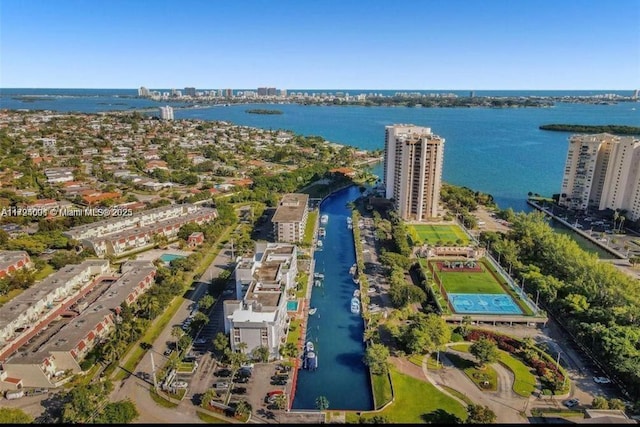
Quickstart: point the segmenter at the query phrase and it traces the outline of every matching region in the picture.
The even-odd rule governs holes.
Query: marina
[[[323,242],[324,251],[315,251],[313,256],[315,268],[313,280],[314,284],[319,280],[322,285],[312,287],[305,334],[301,352],[301,369],[297,370],[296,383],[291,410],[316,410],[315,400],[319,396],[326,396],[332,410],[373,410],[373,399],[368,369],[363,361],[365,346],[363,339],[364,321],[360,314],[351,314],[351,300],[354,290],[350,269],[356,261],[353,246],[353,233],[345,227],[346,219],[351,213],[346,204],[359,197],[360,193],[357,187],[353,186],[337,192],[325,199],[320,206],[321,213],[331,217],[326,226],[326,237]],[[308,348],[307,343],[313,343],[313,357],[303,350]],[[358,390],[358,393],[345,393],[345,390]],[[324,360],[321,368],[318,363],[320,358]],[[314,369],[321,371],[318,376]],[[360,304],[358,299],[358,311]]]

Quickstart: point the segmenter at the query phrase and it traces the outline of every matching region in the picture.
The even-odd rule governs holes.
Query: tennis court
[[[514,314],[519,315],[523,313],[516,303],[508,294],[471,294],[449,293],[448,298],[455,312],[459,314]]]

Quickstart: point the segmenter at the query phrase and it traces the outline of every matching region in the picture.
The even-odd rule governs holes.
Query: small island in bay
[[[561,124],[548,124],[539,126],[539,129],[545,130],[581,133],[608,133],[616,135],[640,135],[640,127],[621,125],[583,125]]]
[[[247,113],[252,114],[258,114],[275,115],[282,114],[284,113],[280,110],[264,109],[249,109],[244,111]]]

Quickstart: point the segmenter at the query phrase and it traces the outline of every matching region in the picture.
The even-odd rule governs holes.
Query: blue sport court
[[[523,314],[522,310],[518,306],[509,295],[503,294],[471,294],[449,293],[448,298],[456,313],[463,314],[467,314],[471,313],[476,314]]]

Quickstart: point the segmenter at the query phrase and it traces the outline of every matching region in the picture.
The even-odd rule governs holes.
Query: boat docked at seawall
[[[320,219],[320,223],[323,224],[327,224],[329,218],[327,214],[323,214]]]
[[[353,297],[351,300],[351,312],[354,314],[359,314],[360,312],[360,302],[358,297]]]
[[[318,367],[318,358],[315,352],[314,351],[310,351],[305,354],[303,365],[303,369],[304,368],[308,370],[316,370]]]
[[[309,370],[313,370],[317,369],[318,365],[318,358],[314,346],[313,342],[309,341],[305,344],[303,359],[303,368]]]
[[[351,217],[348,217],[346,218],[347,222],[347,227],[348,229],[352,229],[353,226],[352,223],[353,222]]]
[[[317,312],[317,308],[313,307],[311,309],[310,307],[309,314],[309,315],[313,315]]]

